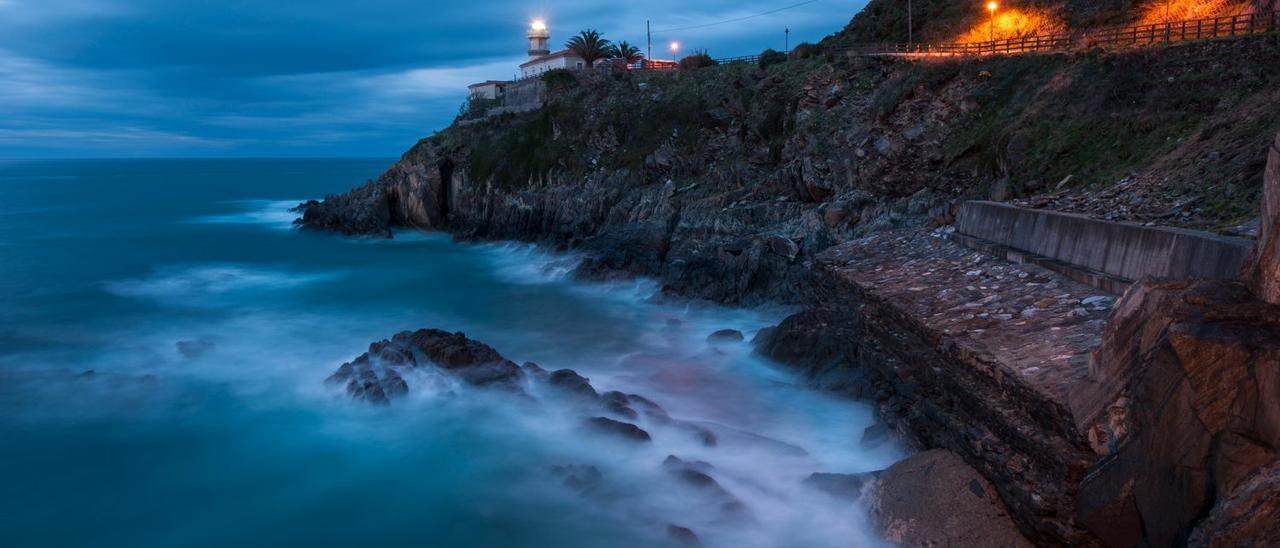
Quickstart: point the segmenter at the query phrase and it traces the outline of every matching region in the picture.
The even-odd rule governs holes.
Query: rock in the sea
[[[401,332],[391,339],[372,343],[368,351],[350,362],[343,364],[325,380],[330,384],[345,384],[349,395],[380,404],[409,393],[409,384],[396,369],[420,367],[415,354],[425,356],[435,366],[468,384],[476,386],[495,386],[520,391],[520,382],[526,369],[532,371],[538,366],[522,369],[487,345],[468,339],[463,333],[453,333],[432,329],[426,329],[413,332]]]
[[[594,417],[586,420],[586,424],[593,430],[628,440],[639,442],[651,442],[652,438],[648,432],[633,424],[615,420],[605,417]]]
[[[668,524],[667,529],[667,536],[678,543],[684,546],[703,546],[696,534],[689,528],[672,524]]]
[[[708,336],[707,341],[713,343],[725,343],[740,342],[744,340],[745,338],[742,332],[734,329],[723,329],[715,332]]]
[[[572,370],[568,369],[562,369],[553,372],[549,375],[548,384],[557,389],[572,395],[592,401],[598,400],[599,396],[588,380]]]
[[[900,546],[931,546],[1032,547],[1031,543],[1019,533],[1001,500],[990,483],[980,474],[952,452],[938,449],[916,454],[884,470],[872,490],[870,502],[873,519],[887,540]]]

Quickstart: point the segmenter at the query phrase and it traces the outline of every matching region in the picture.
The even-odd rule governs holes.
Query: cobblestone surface
[[[817,259],[844,279],[891,303],[895,303],[935,333],[988,362],[997,364],[1055,402],[1064,403],[1071,384],[1087,375],[1088,355],[1098,344],[1115,298],[1041,267],[1011,263],[949,242],[942,231],[928,232],[911,231],[883,233],[837,246],[821,254]]]

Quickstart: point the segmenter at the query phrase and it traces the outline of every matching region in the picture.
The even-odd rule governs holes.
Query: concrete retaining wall
[[[957,231],[963,234],[1127,280],[1139,280],[1147,277],[1176,279],[1191,278],[1234,279],[1240,277],[1241,269],[1254,245],[1252,240],[1220,236],[1199,231],[1103,221],[1076,214],[1022,208],[996,202],[972,201],[962,205],[957,222]]]

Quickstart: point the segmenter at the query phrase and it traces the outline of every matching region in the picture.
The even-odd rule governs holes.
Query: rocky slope
[[[552,86],[544,109],[450,128],[419,143],[376,182],[301,207],[303,226],[349,234],[390,236],[394,228],[443,229],[463,238],[527,240],[586,252],[579,276],[645,275],[660,279],[666,292],[740,305],[782,300],[809,308],[760,341],[762,352],[806,370],[817,384],[873,400],[898,433],[921,448],[945,447],[983,474],[1029,540],[1043,545],[1164,545],[1218,539],[1223,531],[1259,536],[1274,474],[1256,466],[1274,452],[1269,415],[1242,422],[1222,417],[1258,412],[1267,399],[1244,398],[1200,426],[1190,419],[1150,428],[1154,420],[1207,413],[1199,389],[1211,394],[1244,390],[1238,382],[1260,382],[1272,366],[1260,337],[1276,322],[1266,306],[1243,306],[1252,294],[1241,285],[1139,285],[1118,305],[1122,315],[1104,332],[1109,303],[1044,271],[993,261],[970,276],[972,257],[927,231],[950,223],[954,205],[968,197],[1015,199],[1112,218],[1225,230],[1254,218],[1269,141],[1280,121],[1275,105],[1280,64],[1273,37],[1170,47],[1158,56],[1140,52],[921,63],[820,56],[767,67],[729,66],[675,74],[580,75]],[[1237,385],[1189,386],[1177,413],[1151,415],[1162,400],[1161,385],[1220,371],[1236,371]],[[353,363],[347,383],[353,395],[388,394],[384,373]],[[1265,296],[1274,278],[1271,228],[1266,228],[1254,290]],[[1236,366],[1209,361],[1215,332],[1244,345]],[[1171,462],[1163,440],[1198,439],[1191,461]],[[1236,454],[1252,459],[1221,474],[1203,471]],[[1162,490],[1139,490],[1172,469],[1179,482]],[[1217,443],[1241,437],[1241,453],[1219,450]],[[1199,351],[1196,356],[1168,357],[1182,342]],[[1089,382],[1107,387],[1089,398],[1075,392]],[[1143,420],[1129,426],[1107,413]],[[1037,353],[1046,333],[1053,352]],[[1101,434],[1113,421],[1121,431]]]

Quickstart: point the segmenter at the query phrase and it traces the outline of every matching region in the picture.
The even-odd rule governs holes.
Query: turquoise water
[[[710,346],[705,336],[721,328],[738,328],[750,335],[782,318],[781,310],[733,310],[656,298],[652,283],[583,284],[564,277],[576,259],[521,245],[465,245],[436,234],[402,234],[387,242],[296,232],[288,208],[305,199],[342,191],[378,174],[390,160],[0,161],[0,417],[0,538],[4,546],[344,546],[377,544],[514,547],[667,545],[666,524],[688,526],[709,546],[874,546],[860,509],[805,488],[799,482],[814,471],[858,472],[883,468],[901,455],[892,444],[863,450],[857,439],[872,417],[868,407],[805,390],[786,372],[751,356],[746,344]],[[656,430],[654,443],[643,447],[592,437],[577,428],[580,417],[556,401],[513,402],[511,396],[457,387],[437,377],[411,378],[411,397],[381,409],[357,402],[322,381],[337,366],[398,331],[427,327],[461,330],[517,361],[578,370],[600,388],[644,394],[680,418],[713,424],[729,434],[713,449]],[[751,520],[727,521],[658,466],[668,454],[711,463],[716,479],[750,508]],[[548,472],[557,464],[596,465],[607,487],[589,496],[577,495]]]

